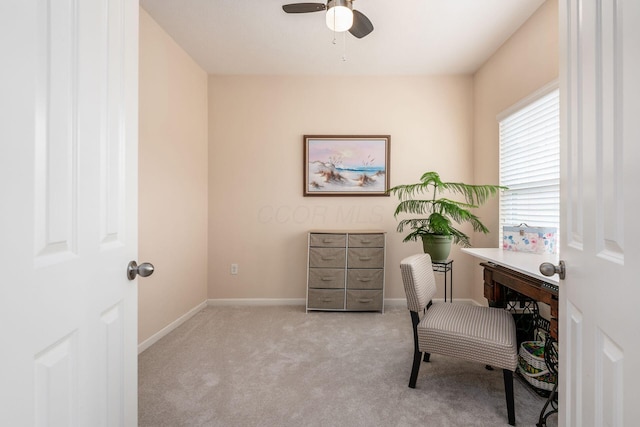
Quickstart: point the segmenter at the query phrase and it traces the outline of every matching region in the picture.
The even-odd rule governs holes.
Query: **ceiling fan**
[[[286,13],[304,13],[326,11],[326,24],[332,30],[337,32],[348,31],[354,36],[358,38],[362,38],[372,32],[374,28],[371,22],[365,15],[358,11],[353,9],[353,0],[329,0],[326,4],[322,3],[298,3],[288,4],[281,6]]]

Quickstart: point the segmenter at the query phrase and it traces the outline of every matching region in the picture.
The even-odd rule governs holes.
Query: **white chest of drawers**
[[[331,231],[316,230],[308,232],[307,299],[306,310],[351,311],[384,311],[384,274],[386,237],[384,232],[376,230],[367,230]]]

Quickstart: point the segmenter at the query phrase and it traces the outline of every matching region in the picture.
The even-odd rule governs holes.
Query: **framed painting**
[[[387,191],[389,187],[389,157],[390,135],[337,136],[304,135],[304,196],[388,196]]]

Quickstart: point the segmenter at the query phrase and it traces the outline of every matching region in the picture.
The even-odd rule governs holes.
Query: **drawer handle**
[[[364,244],[369,244],[373,242],[370,240],[363,239],[362,241],[361,239],[361,243]]]
[[[323,297],[322,302],[327,302],[325,303],[331,302],[334,300],[331,298],[324,298]]]
[[[323,238],[323,243],[332,243],[335,241],[332,239],[325,238],[324,240]]]
[[[323,277],[322,276],[321,281],[332,281],[335,279],[332,277]]]
[[[337,258],[335,257],[322,257],[320,258],[324,261],[329,261],[334,260]]]
[[[373,279],[369,278],[359,278],[358,280],[362,282],[369,282]]]
[[[370,303],[374,300],[372,299],[366,299],[362,298],[357,300],[359,301],[357,302],[362,303]]]
[[[368,256],[370,257],[359,257],[359,260],[362,261],[368,261],[372,259],[372,257]]]

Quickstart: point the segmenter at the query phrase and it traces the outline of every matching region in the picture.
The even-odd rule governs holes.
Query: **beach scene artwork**
[[[345,194],[384,195],[387,188],[387,175],[388,138],[363,138],[352,137],[348,138],[306,138],[306,180],[306,194]]]

